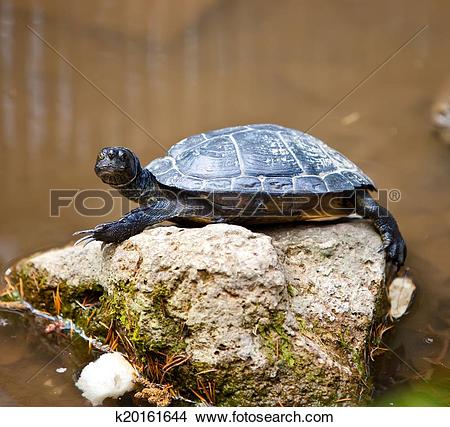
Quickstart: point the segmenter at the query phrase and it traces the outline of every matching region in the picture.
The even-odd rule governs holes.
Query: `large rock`
[[[324,405],[357,404],[370,394],[365,353],[374,324],[378,321],[384,288],[385,254],[378,252],[382,242],[371,224],[363,221],[351,221],[336,224],[304,225],[264,228],[254,232],[238,226],[219,224],[199,228],[157,227],[146,231],[116,246],[110,245],[102,252],[97,241],[84,248],[68,247],[36,255],[19,263],[15,272],[24,284],[26,298],[38,307],[53,311],[56,289],[61,296],[63,314],[72,318],[90,334],[107,335],[106,325],[113,325],[123,341],[126,336],[125,350],[148,362],[148,354],[184,354],[189,360],[171,371],[168,377],[182,394],[203,384],[215,384],[217,405]],[[85,302],[99,302],[93,306]]]

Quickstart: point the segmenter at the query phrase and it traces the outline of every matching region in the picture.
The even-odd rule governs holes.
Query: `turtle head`
[[[95,171],[98,177],[105,183],[114,187],[122,187],[127,185],[135,179],[142,170],[140,163],[136,155],[128,149],[123,147],[106,147],[101,150],[98,155],[95,167]]]

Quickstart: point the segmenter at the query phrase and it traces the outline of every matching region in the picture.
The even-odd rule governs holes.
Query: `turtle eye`
[[[103,160],[105,157],[104,153],[102,150],[98,155],[98,157],[97,155],[98,160]]]

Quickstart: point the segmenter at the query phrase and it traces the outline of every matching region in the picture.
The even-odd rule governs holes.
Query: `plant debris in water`
[[[176,392],[168,377],[172,370],[188,362],[191,356],[181,353],[168,354],[161,352],[150,352],[144,361],[136,357],[136,349],[134,343],[130,341],[113,319],[108,325],[101,321],[96,321],[104,332],[97,338],[87,336],[83,329],[61,315],[64,310],[63,302],[59,290],[59,285],[52,293],[54,315],[36,309],[30,304],[24,300],[23,279],[19,278],[16,286],[13,285],[8,275],[6,279],[7,286],[0,295],[0,308],[10,311],[21,312],[28,312],[37,318],[48,322],[42,332],[47,335],[58,334],[73,336],[74,332],[89,343],[89,352],[93,348],[105,353],[100,357],[120,354],[115,351],[121,348],[130,358],[130,362],[125,362],[134,370],[133,385],[130,390],[136,385],[142,389],[134,395],[137,404],[149,404],[153,406],[169,406],[173,400],[179,400],[196,406],[197,402],[181,396]],[[95,406],[100,404],[107,397],[117,397],[110,387],[104,387],[108,379],[97,377],[96,381],[86,380],[85,375],[80,377],[76,385],[83,391],[83,395]],[[191,389],[192,393],[199,399],[201,404],[212,405],[215,400],[214,386],[208,382],[206,386],[200,381],[197,389]],[[86,325],[95,320],[98,302],[93,302],[86,296],[82,302],[76,301],[81,310],[87,313]],[[92,365],[96,366],[93,361],[84,368],[92,372]],[[57,373],[65,373],[65,368],[58,368]],[[102,369],[103,374],[110,374],[108,370]],[[95,382],[101,389],[95,390]],[[141,375],[147,376],[151,381]]]
[[[173,391],[172,386],[167,384],[163,385],[153,383],[144,378],[140,377],[135,379],[135,384],[142,389],[134,394],[134,398],[139,401],[148,403],[152,406],[163,407],[169,406],[172,401],[173,397]]]

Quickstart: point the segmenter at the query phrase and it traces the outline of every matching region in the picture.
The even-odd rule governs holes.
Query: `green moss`
[[[184,323],[182,319],[176,318],[170,314],[168,307],[169,299],[173,293],[173,289],[163,283],[156,283],[149,294],[145,294],[145,300],[142,305],[145,306],[145,314],[144,318],[152,320],[145,326],[147,335],[155,338],[150,341],[150,349],[172,353],[177,353],[181,352],[185,349],[186,344],[183,338],[183,333]]]
[[[75,286],[70,286],[65,280],[60,280],[56,283],[50,281],[46,271],[38,271],[28,265],[24,265],[20,270],[15,272],[12,278],[17,287],[15,293],[19,300],[21,297],[19,293],[20,283],[23,293],[23,299],[30,303],[36,308],[50,313],[54,315],[60,314],[62,316],[76,321],[79,316],[80,306],[85,299],[93,300],[97,300],[103,291],[99,283],[89,281],[83,282]],[[56,308],[54,299],[56,294],[59,294],[61,302],[59,314]]]
[[[291,340],[287,334],[284,327],[285,321],[285,312],[279,311],[273,314],[267,323],[263,325],[259,324],[257,330],[263,342],[263,345],[266,350],[268,360],[272,363],[280,362],[284,363],[291,368],[295,366],[295,359]]]
[[[299,315],[297,313],[296,317],[297,325],[300,331],[301,332],[305,334],[309,332],[310,332],[310,328],[309,328],[305,319]]]
[[[362,353],[356,349],[352,351],[352,353],[351,358],[355,368],[356,368],[360,376],[360,377],[365,385],[369,378],[369,374],[367,370],[367,364]]]
[[[112,321],[116,329],[124,334],[133,345],[137,356],[143,360],[149,351],[159,351],[172,354],[179,352],[184,348],[184,342],[181,338],[181,332],[182,326],[181,322],[176,322],[167,315],[165,307],[170,294],[169,290],[161,286],[156,287],[150,294],[144,296],[136,292],[136,285],[131,282],[118,282],[111,288],[109,293],[102,296],[100,300],[101,305],[98,311],[104,323],[110,325]]]
[[[298,295],[299,292],[298,291],[296,287],[289,283],[287,286],[287,291],[290,297],[292,297],[292,298]]]
[[[14,302],[21,301],[21,297],[19,292],[18,289],[13,289],[15,290],[10,290],[6,293],[0,295],[0,301],[7,302]]]
[[[150,350],[163,351],[169,353],[182,352],[185,348],[185,343],[182,337],[183,322],[168,315],[166,308],[172,290],[163,283],[157,284],[149,294],[141,295],[136,292],[136,285],[132,281],[118,282],[109,287],[109,293],[104,292],[99,283],[90,282],[82,283],[76,286],[68,285],[66,281],[50,282],[47,272],[35,270],[33,266],[26,264],[15,274],[14,283],[23,283],[24,299],[36,308],[57,315],[54,299],[55,292],[59,293],[61,300],[61,309],[59,314],[66,318],[71,319],[89,335],[94,336],[100,339],[105,339],[111,324],[119,333],[123,333],[133,345],[138,356],[144,357]],[[95,306],[83,307],[82,303],[86,299],[94,302]],[[10,296],[20,298],[19,290]]]
[[[352,339],[350,331],[348,329],[339,332],[337,339],[337,343],[340,348],[344,351],[344,355],[349,358],[352,362],[352,367],[357,371],[360,378],[360,382],[365,390],[361,391],[361,399],[366,393],[369,388],[370,375],[368,369],[368,361],[365,360],[364,353],[365,355],[364,349],[360,350],[356,349],[352,343]],[[364,397],[365,400],[368,396]]]
[[[150,352],[169,354],[182,353],[186,347],[186,341],[183,335],[185,322],[171,313],[170,300],[178,284],[155,283],[149,292],[136,291],[136,284],[131,281],[114,283],[108,287],[108,293],[104,292],[98,283],[85,283],[75,287],[61,281],[58,285],[50,284],[44,272],[39,275],[33,269],[21,271],[21,277],[24,283],[25,299],[51,313],[54,307],[53,296],[58,286],[62,301],[62,314],[71,319],[88,334],[105,340],[110,324],[122,336],[127,338],[132,345],[133,356],[145,362]],[[280,403],[295,404],[303,403],[303,395],[307,404],[323,405],[330,404],[340,405],[340,400],[355,395],[355,384],[346,379],[340,379],[338,371],[312,362],[310,353],[294,348],[292,337],[288,335],[285,325],[286,316],[284,311],[276,310],[269,315],[267,321],[258,325],[257,332],[268,362],[268,371],[257,374],[246,362],[237,361],[221,366],[188,362],[170,372],[165,378],[178,386],[179,391],[186,396],[191,389],[198,390],[198,379],[212,382],[216,385],[218,405],[251,405],[278,399],[276,383],[281,381],[290,384],[282,390],[295,390],[295,395],[280,396]],[[363,381],[367,379],[363,353],[351,352],[351,335],[346,330],[336,338],[343,353],[350,355]],[[301,317],[297,316],[298,331],[309,337],[320,325],[312,326]],[[98,303],[88,308],[82,308],[76,301],[81,302],[90,295]],[[298,293],[294,286],[289,285],[288,292],[292,296]],[[335,386],[340,392],[330,396],[330,392]],[[252,328],[252,324],[245,327]]]
[[[352,346],[351,337],[347,327],[344,331],[340,330],[337,337],[337,342],[340,347],[347,353],[351,353],[352,351]]]

